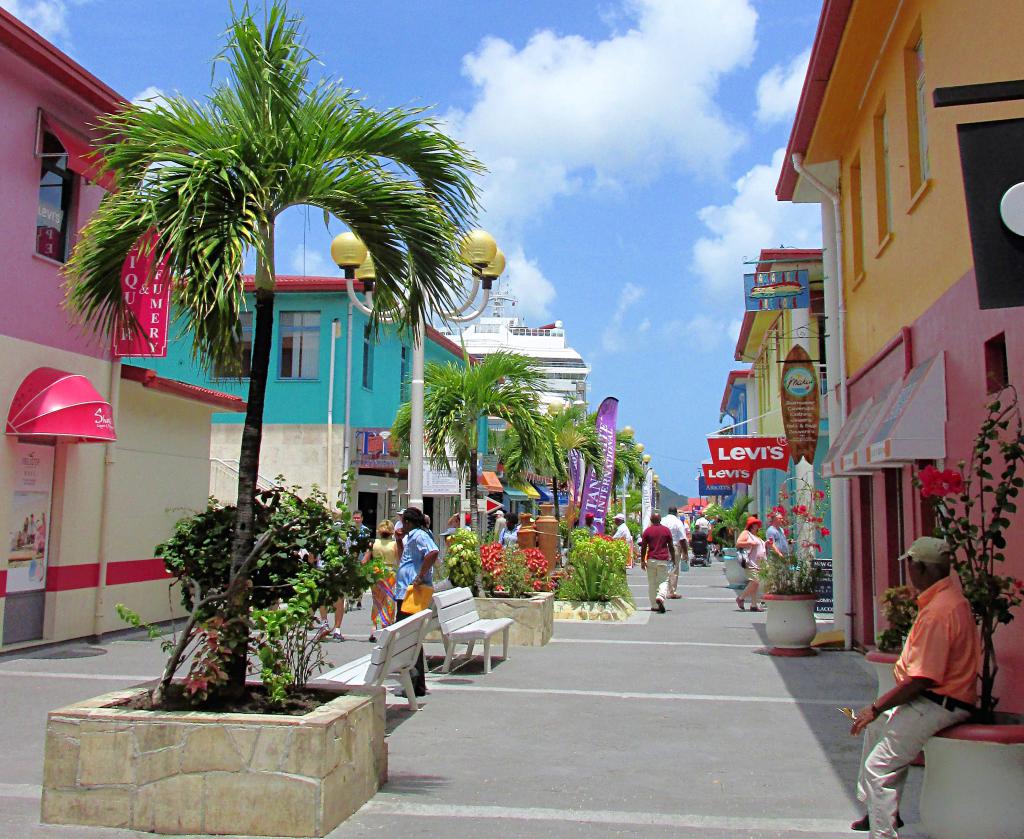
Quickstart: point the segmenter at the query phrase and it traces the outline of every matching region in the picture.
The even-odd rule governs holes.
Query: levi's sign
[[[166,357],[168,336],[170,283],[168,273],[169,254],[156,263],[157,237],[155,230],[151,230],[140,238],[129,252],[122,267],[121,284],[123,308],[114,332],[113,353],[114,357]]]
[[[753,478],[753,473],[750,469],[731,467],[720,467],[707,463],[702,463],[703,479],[706,486],[731,486],[735,484],[750,484]],[[703,494],[719,494],[709,492]]]
[[[761,469],[786,469],[789,459],[789,448],[785,438],[740,436],[708,437],[708,441],[712,462],[712,467],[716,470],[741,469],[753,473]]]

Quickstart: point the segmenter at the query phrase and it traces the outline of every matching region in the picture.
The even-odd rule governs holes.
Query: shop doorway
[[[368,527],[374,533],[378,523],[378,494],[375,492],[358,492],[358,509],[362,512],[364,525]]]
[[[54,446],[18,443],[16,453],[16,470],[13,483],[13,495],[8,525],[6,593],[3,626],[3,645],[41,639],[43,635],[47,562],[48,557],[54,458]]]

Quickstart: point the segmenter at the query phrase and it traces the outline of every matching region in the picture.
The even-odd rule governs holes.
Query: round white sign
[[[1003,196],[1000,203],[1000,212],[1003,222],[1010,230],[1018,235],[1024,236],[1024,183],[1018,183],[1008,189]]]

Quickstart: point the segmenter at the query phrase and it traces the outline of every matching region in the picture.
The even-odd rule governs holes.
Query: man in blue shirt
[[[402,612],[402,604],[410,588],[419,585],[432,586],[432,569],[438,557],[438,548],[426,526],[426,518],[420,509],[408,506],[403,513],[403,548],[396,575],[395,594],[397,614],[399,619],[409,616]],[[415,692],[417,696],[426,695],[425,666],[422,649],[416,666],[411,673]]]
[[[766,533],[769,544],[774,546],[777,552],[784,557],[790,555],[790,547],[784,531],[785,522],[782,513],[776,511],[771,514],[770,525]]]

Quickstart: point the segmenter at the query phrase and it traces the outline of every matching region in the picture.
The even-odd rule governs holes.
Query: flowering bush
[[[504,548],[497,544],[489,544],[481,547],[480,552],[484,590],[491,595],[496,594],[514,597],[520,597],[531,592],[544,592],[553,590],[553,584],[548,572],[548,563],[542,552],[538,548],[521,549],[515,546]]]
[[[890,627],[878,635],[878,649],[883,652],[897,653],[901,651],[906,638],[917,615],[918,609],[913,591],[909,586],[896,586],[886,590],[882,598],[882,610]]]
[[[780,556],[769,548],[759,573],[759,577],[767,593],[783,595],[810,594],[815,593],[823,572],[814,562],[821,550],[820,537],[829,535],[829,530],[823,526],[830,501],[828,493],[807,484],[797,495],[798,499],[804,499],[812,503],[788,503],[792,500],[790,493],[784,489],[779,492],[779,504],[772,508],[772,512],[782,514],[788,523],[783,529],[791,548],[789,556]]]
[[[994,634],[999,625],[1014,620],[1013,609],[1021,604],[1024,582],[996,571],[1005,558],[1005,529],[1012,524],[1008,516],[1017,512],[1014,500],[1024,485],[1018,471],[1024,458],[1024,437],[1016,392],[1011,389],[1008,403],[998,396],[987,405],[987,415],[976,435],[969,463],[961,460],[957,469],[939,470],[931,465],[919,471],[915,481],[923,498],[932,499],[937,523],[936,535],[946,540],[954,550],[953,564],[963,584],[964,593],[970,603],[982,637],[982,660],[980,709],[984,718],[991,720],[998,701],[992,694],[998,668],[994,644]],[[998,481],[992,471],[1001,468]]]

